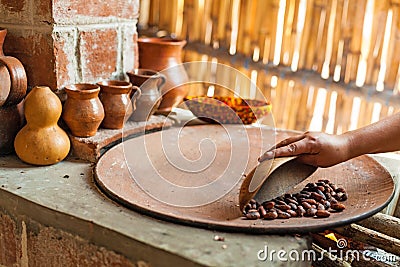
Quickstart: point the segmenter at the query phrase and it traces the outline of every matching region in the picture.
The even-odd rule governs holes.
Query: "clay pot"
[[[0,106],[9,106],[18,104],[25,97],[27,89],[27,79],[26,75],[25,70],[21,62],[16,58],[4,55],[3,49],[3,45],[7,32],[7,30],[3,28],[0,28],[0,88]]]
[[[161,100],[161,95],[160,90],[165,83],[166,79],[164,75],[157,72],[153,70],[145,69],[137,69],[126,73],[130,81],[133,85],[140,87],[142,95],[136,102],[136,109],[133,113],[130,119],[134,121],[147,121],[155,112],[158,108],[160,104]]]
[[[63,119],[71,131],[72,135],[79,137],[89,137],[95,135],[105,115],[103,106],[99,98],[100,86],[92,84],[82,83],[64,87],[67,95],[67,99],[64,104],[62,116]]]
[[[168,38],[156,38],[138,38],[139,56],[139,64],[140,68],[161,71],[166,77],[166,85],[161,89],[162,96],[162,100],[158,109],[159,111],[168,112],[182,102],[188,91],[187,87],[182,84],[188,83],[188,76],[182,64],[182,50],[187,41]]]
[[[22,108],[20,106],[24,104],[21,101],[21,105],[15,105],[4,107],[0,107],[0,155],[11,154],[14,150],[14,139],[18,132],[22,128],[23,122],[23,116],[21,112]]]
[[[3,43],[4,45],[5,38],[7,34],[7,29],[3,28],[0,27],[0,56],[4,56],[3,47]]]
[[[139,93],[134,95],[134,99],[140,95],[140,90],[136,85],[134,88],[130,82],[114,80],[110,80],[108,81],[102,81],[96,84],[100,86],[100,94],[99,98],[103,105],[105,113],[105,116],[103,120],[101,125],[103,128],[114,129],[119,129],[123,128],[124,124],[130,116],[134,110],[134,106],[130,98],[130,95],[133,90],[139,92]]]

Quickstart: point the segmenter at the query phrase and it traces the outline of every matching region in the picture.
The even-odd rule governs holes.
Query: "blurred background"
[[[398,111],[400,106],[399,64],[400,60],[399,19],[400,1],[376,0],[225,0],[140,0],[140,13],[138,27],[139,37],[144,36],[171,37],[186,40],[183,62],[206,61],[224,64],[236,68],[248,77],[248,81],[237,81],[216,67],[205,70],[192,69],[188,72],[206,71],[207,75],[230,84],[241,97],[255,99],[264,97],[272,104],[276,127],[303,131],[312,130],[338,134],[364,126]],[[219,91],[215,86],[208,84],[196,84],[191,86],[189,95],[224,94],[224,90]],[[258,94],[255,85],[261,90],[262,95]]]

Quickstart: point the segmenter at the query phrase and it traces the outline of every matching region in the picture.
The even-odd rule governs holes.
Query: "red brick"
[[[118,51],[118,46],[117,29],[113,28],[109,29],[93,29],[86,31],[79,32],[80,54],[80,61],[82,72],[82,80],[85,82],[92,82],[101,79],[106,79],[110,77],[112,73],[116,71]]]
[[[5,266],[11,266],[16,265],[18,259],[18,255],[20,255],[19,251],[17,234],[16,225],[15,221],[11,219],[8,215],[0,214],[0,265]]]
[[[0,14],[1,22],[6,22],[10,23],[23,24],[29,23],[31,22],[32,14],[29,3],[30,0],[0,0]]]
[[[100,1],[96,0],[53,0],[53,4],[54,16],[55,21],[63,21],[68,20],[73,21],[82,17],[115,17],[129,19],[133,19],[138,17],[139,4],[139,0],[127,0],[123,1],[117,0]]]
[[[4,53],[7,55],[13,56],[19,59],[22,63],[24,65],[28,80],[28,85],[32,86],[41,85],[46,85],[54,88],[56,85],[56,78],[54,68],[53,42],[52,39],[51,32],[45,33],[41,31],[27,30],[9,30],[4,45]]]
[[[35,267],[36,266],[90,266],[120,266],[133,267],[136,266],[125,257],[107,249],[89,243],[81,238],[62,231],[47,227],[39,227],[39,230],[28,229],[28,254],[29,266]]]
[[[136,27],[132,25],[128,25],[123,27],[123,37],[124,35],[123,46],[122,56],[123,58],[123,68],[124,72],[129,71],[135,68],[138,68],[139,62],[138,56],[137,35]]]
[[[52,0],[30,0],[28,1],[33,1],[33,9],[34,7],[33,16],[33,20],[35,24],[50,24],[53,22],[52,5]]]
[[[75,45],[75,32],[77,31],[73,30],[58,31],[53,33],[55,65],[55,70],[57,79],[57,83],[56,88],[59,89],[64,87],[69,84],[75,83],[79,79],[78,74],[77,60],[75,56],[76,52]]]

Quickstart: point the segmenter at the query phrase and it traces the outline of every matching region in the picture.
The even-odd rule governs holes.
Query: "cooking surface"
[[[341,164],[328,168],[321,168],[293,190],[298,191],[308,182],[326,178],[347,190],[349,197],[345,204],[347,209],[340,213],[334,213],[328,218],[292,218],[288,220],[277,219],[272,221],[260,220],[246,220],[242,218],[238,203],[239,188],[244,174],[248,173],[257,163],[258,156],[277,141],[294,133],[289,131],[274,131],[268,128],[245,127],[236,125],[203,125],[171,129],[146,135],[125,141],[106,152],[99,161],[95,169],[96,182],[105,193],[118,202],[142,213],[173,222],[214,229],[255,233],[283,233],[317,231],[350,223],[362,219],[379,211],[385,207],[393,195],[394,183],[389,173],[373,159],[367,156],[362,156]]]

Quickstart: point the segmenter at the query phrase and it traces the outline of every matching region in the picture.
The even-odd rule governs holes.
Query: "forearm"
[[[349,139],[349,158],[357,157],[363,154],[373,153],[377,153],[390,152],[400,150],[400,112],[385,118],[375,123],[356,130],[342,134]]]

